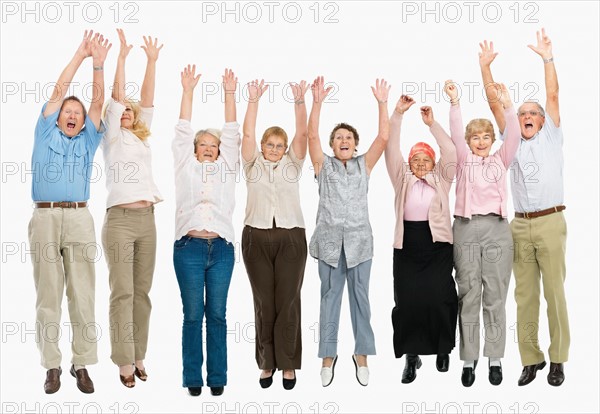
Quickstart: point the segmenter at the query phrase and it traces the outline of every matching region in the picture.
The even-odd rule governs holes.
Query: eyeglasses
[[[267,143],[263,145],[269,150],[277,149],[275,150],[280,151],[285,150],[286,146],[281,144],[279,144],[275,145],[271,143]]]
[[[523,117],[527,115],[527,114],[533,117],[542,114],[538,111],[531,110],[529,111],[524,111],[518,112],[518,116],[521,117]]]

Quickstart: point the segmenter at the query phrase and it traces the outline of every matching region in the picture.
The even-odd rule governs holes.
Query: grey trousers
[[[480,311],[483,307],[484,335],[485,344],[482,354],[487,357],[500,358],[504,356],[506,337],[506,324],[505,305],[512,267],[513,253],[513,242],[508,220],[496,215],[474,215],[471,220],[457,217],[453,223],[454,246],[454,257],[459,305],[460,359],[464,361],[479,359],[480,338],[482,333],[480,329]]]
[[[342,245],[338,266],[335,268],[319,260],[318,268],[321,281],[320,323],[319,358],[332,357],[337,356],[337,349],[340,313],[343,291],[346,280],[348,281],[348,293],[352,326],[355,340],[354,355],[376,355],[374,335],[370,322],[371,313],[369,299],[369,285],[372,260],[364,262],[352,268],[347,269],[345,253]]]

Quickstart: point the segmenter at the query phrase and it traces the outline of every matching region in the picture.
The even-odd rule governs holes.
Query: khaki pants
[[[109,270],[109,282],[111,290],[109,312],[111,343],[111,360],[118,365],[131,365],[136,360],[144,360],[147,348],[150,316],[152,305],[149,297],[155,265],[156,247],[156,232],[154,216],[154,206],[144,208],[123,208],[113,207],[107,210],[102,231],[102,242]]]
[[[567,361],[570,342],[568,315],[564,287],[566,272],[565,260],[567,228],[563,213],[560,212],[532,219],[516,218],[510,223],[515,245],[514,274],[516,283],[515,292],[515,299],[517,303],[517,318],[519,349],[523,366],[532,365],[544,361],[544,353],[540,350],[538,337],[539,325],[540,291],[540,277],[542,281],[546,303],[551,343],[549,349],[550,362],[562,363]]]
[[[36,306],[36,339],[41,355],[41,363],[46,369],[59,368],[62,357],[58,344],[66,325],[61,325],[61,306],[65,284],[72,332],[72,363],[78,365],[89,365],[97,362],[97,346],[95,316],[95,271],[94,266],[97,254],[93,219],[87,207],[79,208],[36,208],[30,221],[28,232],[34,272],[34,281],[37,295]]]

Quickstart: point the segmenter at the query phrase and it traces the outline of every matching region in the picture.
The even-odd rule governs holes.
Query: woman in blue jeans
[[[226,303],[234,262],[234,233],[232,219],[237,171],[239,167],[239,150],[240,142],[239,125],[236,121],[235,94],[237,79],[231,70],[226,69],[222,79],[225,92],[225,123],[222,131],[214,129],[201,130],[194,134],[190,124],[194,89],[198,83],[200,75],[195,76],[195,66],[188,65],[180,75],[183,90],[179,120],[172,146],[175,162],[176,202],[176,232],[173,259],[182,299],[184,317],[182,335],[183,385],[193,397],[200,395],[203,387],[202,366],[204,361],[202,328],[204,317],[206,321],[207,384],[211,389],[211,395],[221,395],[227,382]]]

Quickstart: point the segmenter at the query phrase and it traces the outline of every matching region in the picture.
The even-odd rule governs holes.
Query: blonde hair
[[[134,115],[134,118],[132,126],[130,130],[133,134],[137,136],[142,141],[148,138],[151,134],[151,133],[148,127],[144,122],[139,119],[141,113],[141,109],[140,105],[136,102],[127,98],[124,102],[130,104]]]
[[[469,144],[472,136],[476,133],[484,132],[489,134],[492,140],[492,145],[495,141],[495,136],[494,129],[492,123],[488,119],[484,119],[478,118],[479,119],[474,119],[469,122],[466,127],[465,135],[465,139],[468,145]]]
[[[266,143],[267,139],[272,136],[277,136],[283,138],[284,142],[284,144],[287,148],[288,142],[288,138],[287,134],[282,128],[277,126],[273,126],[265,130],[262,137],[261,141],[261,145]]]

